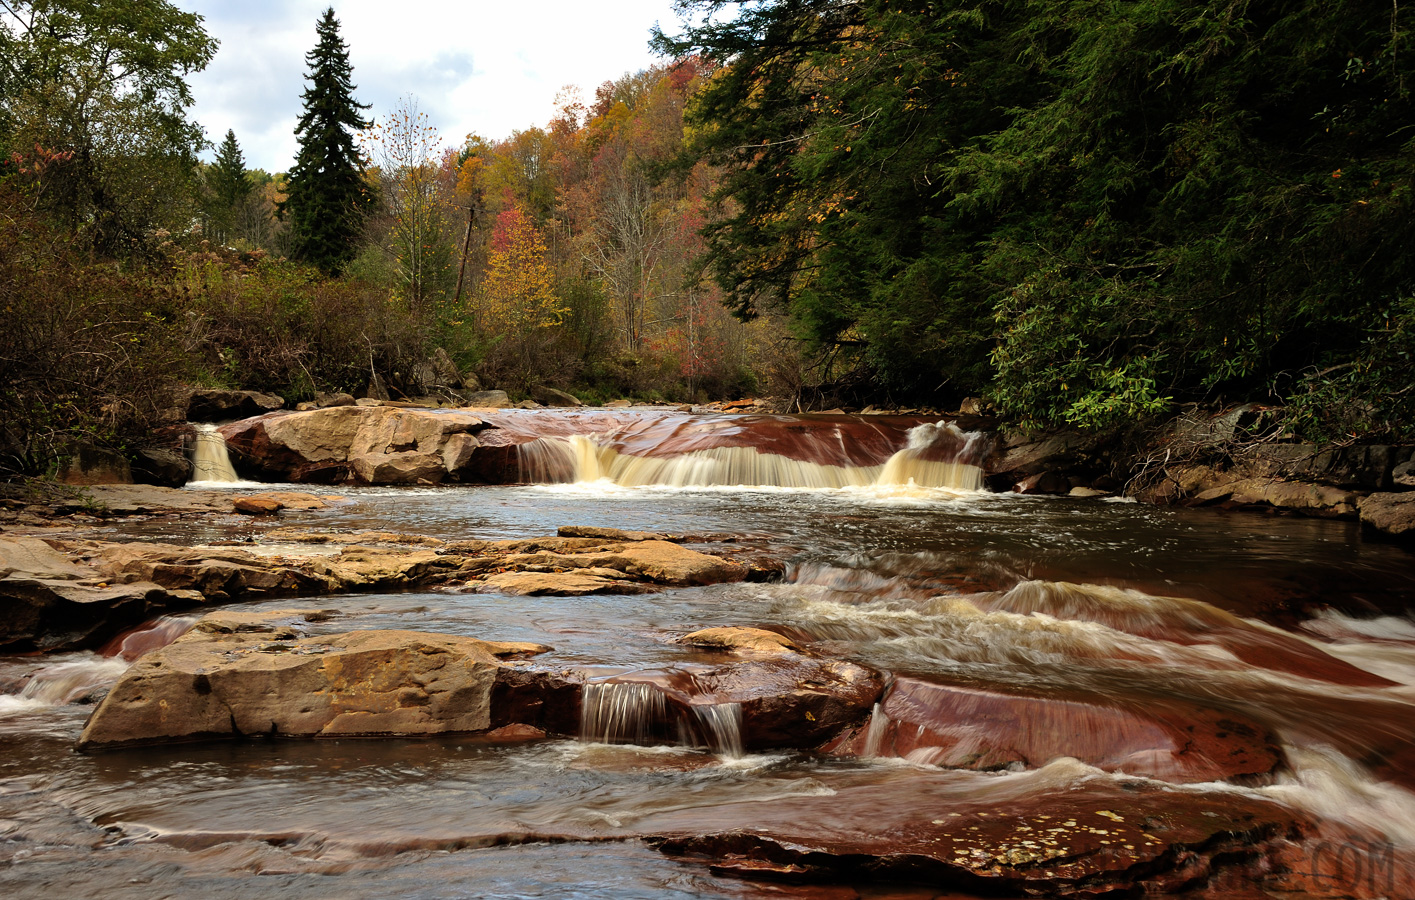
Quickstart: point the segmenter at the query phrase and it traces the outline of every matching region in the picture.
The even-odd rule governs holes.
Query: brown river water
[[[1075,732],[1082,703],[1176,715],[1239,715],[1276,733],[1285,761],[1274,776],[1215,783],[1156,772],[1145,778],[1103,771],[1059,754],[1041,768],[956,769],[938,748],[880,750],[881,730],[856,758],[804,753],[753,754],[661,743],[641,746],[584,739],[501,745],[472,737],[419,740],[252,741],[140,748],[83,755],[71,749],[92,706],[85,702],[124,671],[123,648],[42,658],[0,658],[0,888],[17,897],[447,898],[940,897],[930,887],[797,886],[719,877],[703,866],[673,861],[626,835],[663,821],[735,827],[798,810],[823,832],[876,814],[862,796],[916,804],[1010,807],[1037,793],[1087,785],[1123,790],[1138,779],[1205,796],[1219,807],[1234,796],[1270,799],[1385,847],[1406,867],[1415,856],[1415,559],[1402,547],[1364,541],[1355,523],[1145,506],[1126,501],[989,494],[966,472],[938,472],[917,481],[881,478],[877,461],[838,457],[825,475],[723,450],[705,476],[702,451],[671,472],[672,454],[645,468],[630,446],[566,440],[526,453],[527,472],[561,483],[425,488],[338,488],[351,502],[328,510],[283,513],[279,525],[340,531],[404,531],[448,539],[533,537],[573,524],[672,532],[729,534],[788,561],[783,581],[676,589],[657,594],[568,598],[420,592],[265,601],[283,608],[337,609],[344,614],[311,632],[397,627],[552,645],[544,661],[620,674],[692,665],[696,653],[671,637],[713,625],[767,625],[894,676],[932,684],[1013,692],[1053,704],[1057,732]],[[97,537],[194,543],[258,536],[263,526],[231,517],[194,523],[156,520],[115,524]],[[154,626],[168,637],[133,638],[128,657],[181,631],[180,620]],[[1109,724],[1096,720],[1081,727],[1104,739]],[[748,477],[792,486],[741,487]]]

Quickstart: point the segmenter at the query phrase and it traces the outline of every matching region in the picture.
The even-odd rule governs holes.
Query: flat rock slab
[[[1029,697],[935,684],[901,676],[866,725],[827,748],[831,754],[860,757],[896,757],[943,767],[989,770],[1018,765],[1036,769],[1057,758],[1073,758],[1105,770],[1152,777],[1180,784],[1269,774],[1281,763],[1281,752],[1267,729],[1237,716],[1193,707],[1169,710],[1160,703],[1146,712],[1061,699]]]
[[[649,816],[634,825],[669,855],[708,864],[717,872],[757,878],[835,882],[863,878],[895,879],[988,894],[1064,897],[1130,896],[1196,891],[1185,896],[1234,897],[1233,887],[1248,888],[1265,874],[1287,843],[1311,827],[1299,814],[1273,803],[1232,794],[1173,791],[1139,783],[1127,785],[1081,777],[1059,785],[1053,772],[1029,773],[1013,790],[1002,780],[990,800],[962,795],[954,779],[910,773],[880,783],[842,788],[827,797],[784,798],[769,804],[745,803]]]
[[[550,648],[535,644],[484,642],[473,638],[406,631],[364,631],[326,637],[299,637],[276,626],[264,631],[218,619],[204,620],[173,644],[141,657],[113,688],[87,724],[77,745],[82,749],[135,743],[249,735],[312,737],[367,735],[413,735],[484,731],[491,727],[491,691],[504,657],[541,653]]]
[[[33,537],[0,535],[0,651],[54,651],[96,646],[114,634],[165,612],[187,609],[204,601],[201,592],[159,584],[146,577],[114,579],[102,567],[91,564],[58,545]]]
[[[490,575],[483,578],[478,587],[479,591],[522,596],[583,596],[597,594],[634,594],[658,591],[653,586],[622,580],[622,574],[614,571],[610,577],[599,574],[589,574],[579,571],[565,572],[509,572]]]

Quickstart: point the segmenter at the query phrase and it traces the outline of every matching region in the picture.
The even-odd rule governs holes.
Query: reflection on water
[[[671,590],[657,595],[555,598],[433,592],[277,601],[283,607],[339,610],[311,632],[409,628],[549,644],[546,665],[594,667],[606,677],[695,661],[703,652],[674,642],[684,632],[715,625],[772,625],[862,663],[940,684],[1059,700],[1136,715],[1197,709],[1257,723],[1279,741],[1286,766],[1265,779],[1177,786],[1221,798],[1231,792],[1277,800],[1415,850],[1415,621],[1409,619],[1415,576],[1408,551],[1365,542],[1349,523],[1150,508],[1138,505],[965,493],[906,485],[820,489],[661,488],[582,483],[515,487],[348,490],[349,506],[282,515],[280,525],[315,529],[419,532],[450,539],[536,537],[568,524],[673,532],[737,534],[790,560],[785,581]],[[75,656],[0,660],[0,857],[0,883],[31,894],[41,886],[103,884],[105,897],[201,894],[286,897],[467,896],[451,885],[475,880],[477,897],[738,897],[766,890],[670,863],[637,844],[603,843],[652,820],[746,825],[754,809],[807,808],[825,827],[867,814],[835,801],[847,791],[924,789],[940,803],[1010,803],[1039,790],[1131,779],[1063,759],[1031,771],[955,771],[928,764],[954,758],[923,748],[912,760],[742,754],[732,709],[706,708],[678,745],[643,746],[656,699],[636,684],[605,684],[586,692],[583,740],[500,745],[472,738],[419,741],[254,742],[157,747],[77,757],[70,750],[92,698],[126,666],[123,657]],[[129,537],[208,540],[213,534],[152,522],[122,526]],[[113,651],[138,650],[172,638],[186,624],[167,622],[126,637]],[[868,757],[880,755],[889,721],[880,715],[860,738]]]

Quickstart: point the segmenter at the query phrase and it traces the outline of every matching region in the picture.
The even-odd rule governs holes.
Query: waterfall
[[[85,654],[81,659],[44,666],[30,677],[19,692],[14,694],[0,694],[0,715],[28,712],[65,705],[90,697],[93,693],[110,685],[128,668],[129,663],[123,659],[103,658]]]
[[[744,754],[742,734],[742,711],[740,703],[721,703],[691,707],[706,734],[709,747],[717,755],[730,759],[740,759]]]
[[[666,456],[653,456],[622,452],[612,435],[580,435],[540,438],[519,447],[521,479],[531,483],[591,483],[603,480],[622,487],[684,487],[731,486],[827,489],[908,486],[970,492],[983,490],[983,470],[975,463],[982,454],[982,435],[961,432],[952,422],[918,425],[907,433],[907,445],[878,465],[836,465],[808,461],[762,451],[750,446],[709,447]]]
[[[581,701],[580,741],[603,743],[626,743],[644,746],[664,742],[675,719],[678,744],[688,747],[706,746],[714,753],[729,760],[744,756],[741,704],[732,702],[690,706],[693,716],[686,716],[677,710],[670,711],[666,696],[653,684],[637,682],[607,682],[583,685]]]
[[[208,424],[195,424],[195,441],[193,447],[193,474],[191,483],[236,483],[240,481],[230,461],[224,438],[217,430],[215,425]]]
[[[586,742],[651,744],[655,729],[667,719],[666,697],[649,683],[611,683],[585,684],[582,689],[580,739]]]

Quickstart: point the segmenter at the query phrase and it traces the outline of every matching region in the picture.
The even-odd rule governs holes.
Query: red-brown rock
[[[1143,712],[1083,702],[1020,696],[930,683],[911,678],[899,678],[868,723],[827,748],[836,755],[898,757],[951,768],[996,769],[1018,764],[1034,769],[1063,756],[1100,768],[1177,782],[1202,782],[1270,773],[1281,760],[1280,752],[1265,728],[1238,716],[1184,705],[1157,703]]]

